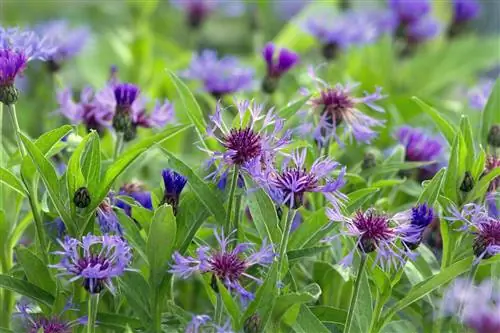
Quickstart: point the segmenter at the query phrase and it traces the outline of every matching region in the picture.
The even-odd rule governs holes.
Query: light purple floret
[[[292,68],[297,65],[300,59],[298,54],[292,51],[285,48],[278,48],[271,42],[266,44],[262,52],[263,57],[266,62],[267,66],[267,76],[275,78],[279,77],[290,70]]]
[[[494,80],[484,80],[474,87],[468,92],[469,105],[472,108],[479,111],[483,111],[488,101],[490,95],[493,89],[494,84]]]
[[[476,18],[480,14],[481,7],[480,3],[476,0],[453,0],[453,21],[456,23],[460,23],[469,21]]]

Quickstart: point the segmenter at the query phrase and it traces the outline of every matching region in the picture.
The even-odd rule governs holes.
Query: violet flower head
[[[480,3],[476,0],[453,0],[453,24],[459,24],[475,19],[479,15],[481,7]]]
[[[405,160],[411,162],[430,162],[439,160],[444,150],[442,140],[438,137],[434,137],[427,134],[425,130],[407,126],[397,129],[395,136],[401,145],[402,144],[405,148]],[[419,168],[417,178],[420,181],[426,180],[432,178],[439,168],[439,163],[435,163]]]
[[[493,90],[494,82],[493,80],[486,80],[481,82],[476,86],[469,90],[467,95],[469,100],[469,106],[473,109],[480,111],[483,111],[486,106],[487,102],[492,91]]]
[[[188,26],[193,29],[199,28],[209,15],[211,15],[215,10],[220,9],[227,15],[232,16],[242,13],[245,7],[244,3],[238,0],[229,1],[215,0],[171,0],[172,4],[186,12],[186,17]]]
[[[97,100],[93,89],[88,86],[81,90],[79,103],[73,100],[71,89],[68,88],[61,90],[57,93],[57,99],[59,107],[58,112],[68,119],[73,125],[82,124],[86,127],[88,131],[95,130],[99,133],[102,134],[106,128],[110,128],[114,113],[113,110],[106,107]]]
[[[34,31],[15,27],[16,28],[6,28],[0,27],[0,50],[10,50],[17,53],[21,53],[26,57],[27,61],[38,59],[43,60],[47,59],[48,54],[53,51],[54,47],[46,36],[41,36]]]
[[[380,264],[383,267],[397,266],[398,262],[402,261],[402,250],[397,247],[397,242],[399,238],[398,230],[390,225],[391,220],[389,216],[378,212],[374,209],[369,209],[366,211],[358,211],[351,217],[347,217],[340,214],[336,209],[328,208],[327,213],[328,218],[334,222],[341,222],[344,226],[339,235],[354,237],[356,238],[356,244],[350,253],[339,263],[344,266],[349,266],[352,264],[354,252],[358,250],[365,254],[376,252],[376,257],[375,262]],[[324,241],[331,241],[337,238],[338,235],[326,238]]]
[[[418,21],[425,16],[431,11],[431,2],[428,0],[410,0],[412,1],[404,0],[388,0],[389,7],[396,15],[398,19],[402,25],[406,25]]]
[[[15,315],[23,318],[25,328],[27,333],[37,333],[41,331],[45,333],[69,333],[73,332],[73,327],[79,324],[79,320],[67,321],[61,318],[61,316],[56,315],[48,316],[38,313],[34,313],[28,304],[19,304],[16,306],[17,312]]]
[[[476,257],[476,261],[489,258],[499,253],[500,253],[500,221],[497,216],[490,216],[487,206],[471,203],[463,206],[461,211],[454,207],[450,207],[451,216],[447,218],[451,223],[462,222],[462,226],[458,229],[467,231],[474,235],[473,247],[473,251]]]
[[[353,136],[356,141],[364,143],[370,143],[378,134],[374,129],[384,125],[384,121],[371,117],[360,110],[359,106],[363,105],[377,112],[381,113],[385,112],[383,108],[374,103],[386,97],[381,92],[381,88],[377,87],[375,92],[370,94],[366,92],[363,97],[354,97],[353,90],[358,84],[341,85],[340,83],[334,86],[329,86],[326,82],[316,77],[312,71],[311,75],[316,82],[319,92],[314,94],[307,104],[311,105],[313,113],[319,113],[319,120],[313,132],[314,139],[321,145],[333,138],[342,145],[343,141],[337,132],[337,128],[343,127],[343,135],[351,139],[351,141]]]
[[[399,234],[403,244],[409,251],[416,250],[422,241],[424,231],[430,224],[433,220],[435,215],[433,208],[424,203],[415,206],[410,209],[393,216],[393,220],[399,225],[396,229]]]
[[[285,73],[298,64],[299,60],[298,54],[292,51],[285,48],[277,48],[273,43],[269,42],[265,46],[262,52],[263,57],[267,65],[267,76],[276,78],[279,77]]]
[[[207,165],[208,169],[215,165],[215,170],[206,177],[215,180],[220,177],[226,175],[229,170],[235,166],[239,167],[241,171],[248,173],[252,169],[257,165],[267,165],[272,159],[290,140],[290,131],[281,136],[284,125],[283,119],[277,117],[273,108],[264,113],[264,105],[260,105],[253,101],[243,100],[236,103],[238,111],[239,121],[239,125],[231,128],[226,125],[222,119],[222,106],[218,103],[215,113],[210,117],[212,126],[207,129],[207,136],[215,139],[220,143],[222,147],[221,151],[213,151],[201,148],[211,155]]]
[[[419,44],[428,40],[432,39],[438,35],[441,30],[441,26],[438,20],[431,16],[428,16],[417,21],[410,23],[406,28],[405,32],[407,41],[410,45],[414,45]]]
[[[175,119],[174,112],[174,108],[173,104],[169,102],[166,98],[163,102],[157,100],[153,109],[150,113],[147,113],[145,107],[134,112],[132,116],[132,122],[133,126],[137,126],[145,128],[162,128],[169,123],[173,122]]]
[[[464,279],[456,279],[448,289],[445,294],[442,301],[442,313],[446,316],[456,316],[459,321],[476,333],[496,333],[500,332],[500,291],[497,281],[487,280],[478,285],[474,285],[472,281]]]
[[[119,190],[118,195],[127,196],[133,199],[143,207],[147,209],[152,210],[153,208],[151,194],[149,191],[146,191],[143,184],[138,182],[131,182],[123,185]],[[130,218],[132,211],[132,207],[123,200],[118,199],[116,203],[116,207],[123,209]]]
[[[269,265],[273,262],[275,255],[273,251],[273,246],[269,244],[264,240],[260,250],[256,250],[254,244],[248,243],[237,244],[232,250],[229,245],[232,241],[231,234],[226,237],[222,231],[219,235],[215,230],[214,233],[220,248],[216,250],[205,246],[198,248],[195,257],[187,256],[183,256],[177,252],[173,255],[173,263],[170,272],[184,280],[196,273],[211,273],[213,277],[218,279],[230,291],[239,295],[243,301],[253,299],[254,295],[242,286],[241,281],[244,277],[261,284],[262,280],[254,276],[250,275],[247,271],[250,267],[258,265],[264,267]]]
[[[482,176],[486,175],[496,168],[500,168],[500,158],[492,155],[488,155],[485,164],[485,168],[483,172]],[[493,192],[500,188],[500,176],[498,176],[491,181],[488,190],[488,192],[492,193]]]
[[[84,287],[91,294],[100,293],[106,286],[113,294],[115,290],[112,283],[112,279],[120,276],[127,270],[132,258],[131,248],[120,236],[110,235],[97,236],[89,234],[83,237],[81,241],[74,238],[66,237],[64,242],[59,241],[63,249],[54,253],[62,257],[60,263],[51,267],[59,269],[61,276],[70,276],[70,282],[81,279]]]
[[[218,59],[216,51],[205,50],[199,54],[194,55],[189,68],[182,73],[183,77],[194,80],[198,80],[202,82],[205,90],[218,99],[225,95],[234,93],[243,90],[250,89],[253,83],[254,70],[241,64],[238,58],[231,56],[226,56]]]
[[[185,331],[183,332],[188,333],[202,333],[202,330],[205,325],[211,321],[211,320],[210,316],[206,315],[193,315],[192,319],[191,320],[186,327]]]
[[[91,32],[85,27],[73,28],[65,20],[56,20],[47,22],[38,26],[37,30],[41,35],[46,37],[52,48],[49,52],[46,53],[46,60],[50,71],[54,72],[58,71],[64,62],[78,54],[85,45]]]
[[[96,213],[100,229],[102,233],[106,234],[110,233],[114,233],[119,235],[123,235],[123,231],[121,225],[117,216],[113,209],[110,198],[106,197],[101,203],[97,209]]]
[[[162,175],[164,186],[164,195],[162,200],[162,204],[168,204],[172,206],[174,214],[175,215],[177,214],[177,210],[181,193],[185,186],[187,182],[187,178],[180,174],[170,169],[162,169]]]
[[[340,211],[340,207],[347,198],[340,190],[345,184],[344,176],[346,171],[345,167],[341,168],[340,172],[336,179],[331,176],[333,171],[339,168],[340,164],[328,158],[318,158],[312,165],[309,170],[305,166],[305,160],[307,151],[305,149],[301,151],[295,151],[292,155],[293,166],[288,166],[287,160],[281,171],[277,170],[273,170],[263,174],[260,183],[278,205],[285,205],[293,209],[297,209],[305,204],[305,193],[319,192],[323,193],[336,209]]]

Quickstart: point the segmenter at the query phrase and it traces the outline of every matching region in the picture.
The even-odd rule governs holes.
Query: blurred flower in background
[[[452,0],[453,10],[453,16],[452,21],[448,29],[448,37],[454,37],[464,31],[468,22],[478,17],[480,13],[481,9],[480,3],[476,0]]]
[[[183,10],[185,13],[188,26],[193,29],[199,29],[208,16],[212,14],[215,10],[220,10],[227,15],[237,15],[242,13],[245,7],[244,3],[238,0],[171,0],[170,2],[175,6]]]
[[[483,80],[478,83],[475,87],[471,88],[467,94],[469,101],[469,106],[473,109],[480,111],[483,111],[485,107],[494,85],[494,80]]]
[[[263,81],[262,86],[263,91],[267,93],[273,93],[278,86],[279,78],[295,66],[297,65],[300,59],[298,54],[286,48],[277,48],[272,42],[268,42],[265,46],[262,52],[263,57],[267,65],[267,74]]]

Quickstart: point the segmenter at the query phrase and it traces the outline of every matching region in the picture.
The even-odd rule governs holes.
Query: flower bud
[[[117,109],[115,115],[113,118],[112,123],[114,129],[118,132],[126,133],[131,127],[132,126],[130,116],[128,110],[122,110],[118,108]]]
[[[19,95],[19,90],[13,85],[3,85],[5,86],[0,86],[0,102],[6,105],[11,105],[16,103],[18,99]]]
[[[327,43],[329,44],[325,44],[322,49],[322,53],[325,59],[328,60],[332,60],[336,58],[338,54],[339,48],[337,44],[335,43]]]
[[[487,137],[487,141],[489,145],[495,148],[499,148],[500,146],[500,125],[498,124],[494,124],[496,125],[492,125],[489,132]]]
[[[244,333],[260,333],[262,330],[262,322],[260,316],[256,313],[254,313],[254,314],[245,320],[244,325],[244,330],[243,328]]]
[[[488,244],[488,241],[483,236],[479,235],[478,237],[477,235],[473,242],[473,252],[476,257],[480,257],[483,259],[487,259],[491,257],[492,255],[487,252],[485,252]]]
[[[474,185],[474,180],[470,172],[468,171],[466,171],[462,182],[460,188],[461,191],[465,192],[469,192],[473,189]]]
[[[279,80],[279,78],[277,77],[266,76],[263,81],[262,84],[262,90],[264,93],[271,94],[275,92],[278,86]]]
[[[85,187],[81,187],[75,191],[73,199],[74,204],[79,208],[85,208],[90,205],[91,199],[90,194],[87,188]]]
[[[375,167],[377,163],[376,158],[376,157],[373,153],[369,152],[366,152],[361,166],[362,170],[366,170]]]

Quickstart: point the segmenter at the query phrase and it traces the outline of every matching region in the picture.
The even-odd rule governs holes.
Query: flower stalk
[[[361,283],[362,275],[364,272],[366,266],[367,256],[365,253],[361,252],[361,260],[359,266],[354,288],[350,304],[346,321],[343,332],[346,333],[350,332],[355,310],[356,305],[359,293]]]
[[[279,256],[278,273],[282,274],[283,267],[285,259],[286,251],[288,244],[292,224],[296,213],[295,209],[289,208],[286,216],[282,237],[280,244],[279,252]],[[281,280],[283,280],[284,276],[283,277],[282,275]]]
[[[233,207],[238,180],[239,174],[239,166],[235,164],[233,171],[230,187],[226,219],[225,224],[225,230],[229,231],[233,229],[231,224],[232,216],[231,214]],[[237,219],[236,214],[235,215],[235,219]]]
[[[91,294],[93,293],[89,294],[88,305],[88,318],[87,333],[94,333],[95,331],[96,319],[98,307],[99,299],[99,294]]]

